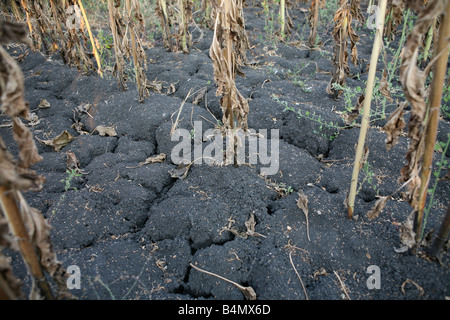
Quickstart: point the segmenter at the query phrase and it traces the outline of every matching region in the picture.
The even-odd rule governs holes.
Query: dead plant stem
[[[353,214],[358,180],[358,176],[360,168],[360,160],[362,157],[365,145],[366,136],[370,120],[370,109],[373,92],[377,63],[382,41],[387,0],[380,0],[380,15],[379,22],[377,26],[373,49],[372,52],[368,77],[366,88],[360,132],[355,158],[351,182],[348,205],[348,218],[352,220]]]

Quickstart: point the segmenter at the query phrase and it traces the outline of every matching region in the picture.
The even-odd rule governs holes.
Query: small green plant
[[[113,48],[114,44],[113,37],[110,35],[106,35],[103,29],[99,29],[98,33],[97,34],[96,42],[95,44],[101,60],[101,65],[105,67],[103,68],[108,71],[112,71],[113,69],[114,58],[113,57]]]
[[[72,189],[73,190],[77,190],[77,188],[72,186],[72,181],[73,179],[82,175],[77,169],[67,169],[66,172],[67,173],[67,177],[59,181],[64,183],[64,192],[60,197],[58,202],[56,206],[57,207],[52,210],[52,215],[49,219],[49,223],[53,217],[56,213],[56,211],[64,201],[66,196],[66,192]]]
[[[295,110],[295,108],[289,105],[288,101],[283,101],[278,98],[275,94],[272,94],[272,99],[281,105],[285,107],[284,111],[290,111],[294,112],[299,119],[302,118],[307,119],[314,122],[318,124],[318,128],[313,131],[316,134],[320,134],[324,138],[331,141],[335,139],[338,135],[341,129],[345,129],[332,121],[327,122],[323,119],[321,115],[317,115],[313,110],[313,112],[307,111],[303,112],[301,109]],[[325,129],[332,131],[332,133],[326,133]]]
[[[359,193],[365,183],[366,183],[375,191],[377,195],[379,195],[379,191],[377,183],[375,181],[375,174],[371,165],[367,160],[362,167],[362,171],[363,179],[356,193],[357,194]]]
[[[312,88],[307,85],[307,79],[303,80],[298,78],[303,74],[302,70],[309,66],[309,63],[301,63],[300,66],[297,66],[294,71],[288,70],[287,74],[288,78],[293,78],[292,83],[295,85],[299,86],[303,92],[307,93],[311,93],[312,92]]]

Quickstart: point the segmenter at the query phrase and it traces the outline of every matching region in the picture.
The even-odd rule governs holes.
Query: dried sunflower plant
[[[55,297],[45,277],[44,271],[53,279],[58,288],[56,298],[69,297],[66,284],[66,272],[57,259],[50,238],[50,227],[41,212],[29,206],[22,193],[27,191],[38,190],[42,187],[45,179],[28,168],[43,158],[38,153],[31,131],[22,123],[21,119],[29,120],[29,111],[28,104],[24,98],[24,80],[22,72],[17,64],[1,45],[0,47],[0,92],[1,112],[12,119],[13,137],[18,146],[18,159],[14,158],[0,137],[0,248],[7,247],[19,250],[27,267],[32,279],[31,299],[54,299]],[[21,281],[14,277],[12,269],[7,258],[0,253],[0,297],[6,299],[15,299],[22,298],[21,287]],[[0,43],[18,42],[25,43],[30,43],[26,25],[13,22],[0,21]]]
[[[231,153],[237,154],[236,149],[241,142],[237,132],[238,130],[247,131],[248,127],[247,122],[247,118],[249,111],[249,107],[247,99],[240,93],[236,86],[235,81],[236,74],[243,75],[241,68],[246,61],[246,51],[249,47],[248,40],[244,24],[242,4],[242,0],[217,0],[214,4],[215,16],[216,16],[213,41],[210,50],[210,54],[214,68],[214,78],[218,87],[216,93],[217,96],[221,96],[220,102],[223,114],[222,122],[233,138],[229,139],[231,144],[227,148],[227,153]]]

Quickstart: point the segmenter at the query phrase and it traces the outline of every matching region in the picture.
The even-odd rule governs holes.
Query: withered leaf
[[[11,153],[7,149],[3,141],[0,136],[0,185],[7,187],[11,187],[16,189],[25,191],[32,190],[37,190],[41,189],[43,184],[45,180],[44,177],[38,175],[33,171],[23,168],[16,166],[16,162]]]
[[[19,166],[23,168],[28,168],[32,165],[42,160],[42,156],[40,156],[37,150],[31,131],[21,122],[19,118],[13,116],[13,134],[14,140],[18,143],[19,147],[19,157],[20,161]]]
[[[177,166],[177,168],[169,170],[169,175],[170,173],[171,177],[176,178],[182,180],[186,177],[190,168],[191,164],[187,164],[181,163]]]
[[[38,250],[40,259],[40,263],[43,268],[52,278],[58,286],[58,295],[67,297],[71,296],[67,289],[66,280],[66,271],[62,268],[62,264],[57,258],[50,238],[51,228],[44,216],[38,209],[29,206],[27,202],[20,191],[15,191],[17,197],[19,201],[20,205],[21,214],[27,227],[32,242],[34,243]]]
[[[399,104],[396,110],[391,114],[382,130],[387,134],[386,140],[386,149],[389,150],[397,143],[399,134],[401,133],[406,124],[403,118],[404,109],[408,102],[406,101]]]
[[[54,150],[54,151],[58,152],[64,147],[74,140],[75,138],[66,130],[64,130],[61,134],[52,139],[46,140],[42,140],[38,138],[36,138],[38,141],[48,146],[51,146]]]
[[[72,169],[79,170],[79,161],[76,156],[74,152],[70,151],[66,152],[66,166],[68,170]]]
[[[149,157],[143,162],[140,162],[140,165],[143,165],[155,163],[162,163],[164,162],[166,158],[166,154],[162,153],[160,154],[155,156]]]
[[[93,130],[96,131],[102,136],[106,136],[107,135],[113,137],[117,136],[117,134],[114,128],[112,127],[105,126],[103,125],[99,125]]]
[[[400,227],[399,232],[400,230],[400,239],[403,245],[407,247],[408,248],[412,248],[414,247],[416,243],[415,238],[416,234],[414,231],[414,222],[415,210],[413,210],[408,217]]]
[[[383,75],[380,81],[380,85],[379,86],[380,92],[389,102],[393,102],[393,99],[389,90],[389,85],[387,77],[387,73],[386,68],[383,73]]]
[[[374,206],[367,214],[367,218],[370,220],[377,218],[384,208],[385,208],[386,204],[390,197],[388,196],[382,196],[384,197],[379,197],[381,198],[377,200]]]
[[[297,200],[297,205],[303,212],[306,218],[307,230],[307,236],[309,241],[310,241],[309,230],[309,216],[308,201],[307,197],[303,192],[301,189],[298,193],[299,197]]]
[[[45,109],[50,108],[50,104],[46,99],[42,99],[39,104],[38,107],[38,108],[43,109]]]
[[[207,87],[204,87],[206,88],[201,89],[197,95],[195,97],[192,103],[195,105],[198,105],[202,100],[203,102],[203,100],[205,96],[207,91]]]
[[[266,237],[255,231],[256,224],[255,215],[253,212],[252,212],[249,219],[245,222],[245,225],[247,229],[246,233],[250,236],[259,236]]]
[[[364,93],[360,95],[354,108],[352,109],[347,117],[347,123],[351,123],[359,117],[361,109],[362,109],[365,98],[365,94]]]
[[[10,56],[3,47],[0,46],[0,93],[1,111],[7,115],[12,117],[14,116],[18,116],[28,120],[28,112],[29,114],[28,104],[24,98],[24,81],[23,74],[20,68],[14,60]]]
[[[411,103],[411,114],[408,126],[408,136],[410,140],[409,147],[406,156],[407,163],[401,170],[401,181],[407,181],[412,178],[413,179],[408,186],[408,200],[411,206],[416,208],[418,203],[417,197],[420,181],[419,175],[424,148],[425,117],[427,110],[427,91],[425,88],[425,81],[431,69],[432,64],[431,62],[421,71],[417,65],[419,50],[423,36],[435,19],[441,15],[444,11],[447,1],[432,1],[422,8],[422,4],[418,5],[419,11],[418,16],[414,26],[410,33],[402,55],[402,60],[400,68],[400,79],[406,99]],[[417,3],[409,3],[408,5],[419,4],[418,0]]]

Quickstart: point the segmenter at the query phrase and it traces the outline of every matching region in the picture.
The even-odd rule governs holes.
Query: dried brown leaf
[[[65,297],[70,297],[66,282],[66,271],[62,268],[62,264],[57,258],[51,240],[51,228],[47,221],[41,212],[35,208],[29,206],[27,202],[20,191],[16,191],[16,195],[19,200],[22,218],[23,218],[29,232],[31,241],[33,242],[38,250],[41,265],[45,271],[49,274],[58,286],[58,294]]]
[[[143,165],[157,163],[162,163],[164,162],[166,158],[166,154],[162,153],[160,154],[155,156],[149,157],[143,162],[140,162],[140,165]]]
[[[408,248],[412,248],[414,247],[416,243],[415,238],[416,234],[414,231],[414,221],[415,211],[413,210],[408,217],[405,222],[403,222],[399,229],[400,235],[400,239],[403,245],[407,247]]]
[[[389,89],[389,85],[387,77],[387,72],[388,71],[384,70],[382,77],[380,81],[379,89],[381,94],[390,102],[393,102],[393,98],[392,97]]]
[[[24,98],[24,80],[22,72],[17,64],[10,56],[3,47],[0,46],[0,93],[1,111],[10,117],[18,116],[28,120],[28,112],[29,114],[28,104]]]
[[[359,117],[361,109],[362,109],[365,97],[364,93],[360,95],[354,108],[352,109],[347,117],[347,123],[351,123]]]
[[[301,189],[298,193],[299,197],[297,200],[297,205],[303,212],[306,218],[307,230],[307,236],[309,241],[310,241],[309,230],[309,216],[308,199],[306,195],[305,195]]]
[[[66,165],[67,169],[72,170],[72,169],[75,170],[79,171],[79,167],[80,163],[76,156],[74,152],[70,151],[69,151],[67,152],[66,153]]]
[[[36,138],[38,141],[48,146],[50,146],[57,152],[67,145],[72,141],[75,139],[67,130],[64,130],[61,134],[52,139],[46,140],[42,140],[38,138]]]
[[[23,168],[18,167],[14,158],[8,151],[2,139],[0,137],[0,185],[7,187],[25,191],[30,190],[40,190],[45,180],[42,176],[38,175],[33,171]]]
[[[113,137],[117,136],[117,134],[114,128],[114,127],[105,126],[103,125],[99,125],[93,130],[96,131],[102,136],[109,136]]]
[[[419,69],[417,65],[419,50],[424,35],[434,20],[441,15],[444,10],[447,1],[438,1],[434,0],[429,2],[427,6],[420,8],[416,22],[408,37],[402,57],[402,62],[400,68],[400,81],[402,85],[405,96],[411,104],[411,115],[408,126],[408,135],[410,142],[406,157],[407,164],[401,170],[401,181],[407,181],[411,178],[414,178],[409,185],[407,195],[411,206],[416,207],[417,203],[417,195],[420,184],[420,180],[419,176],[421,160],[424,152],[424,140],[425,124],[424,122],[427,109],[426,105],[427,93],[425,86],[425,81],[433,63],[429,63],[423,71]],[[409,2],[408,5],[416,5]]]
[[[249,219],[245,222],[245,225],[247,229],[246,233],[250,236],[259,236],[266,237],[255,231],[256,224],[255,215],[253,212],[252,212]]]
[[[378,217],[379,215],[385,207],[390,197],[391,196],[382,196],[384,197],[379,197],[381,198],[377,200],[374,206],[367,214],[367,218],[370,220],[372,220]]]
[[[383,129],[387,136],[385,141],[387,150],[390,150],[398,141],[398,137],[403,130],[406,124],[403,117],[404,109],[408,102],[406,101],[399,104],[396,110],[391,114],[386,123]]]
[[[33,135],[29,129],[21,122],[19,118],[15,117],[13,119],[13,134],[14,140],[18,143],[19,149],[19,158],[20,160],[19,167],[28,168],[34,164],[42,160],[42,156],[40,156],[37,150],[34,140]]]
[[[38,108],[43,109],[45,109],[50,108],[50,104],[46,99],[42,99],[39,104],[38,107]]]

